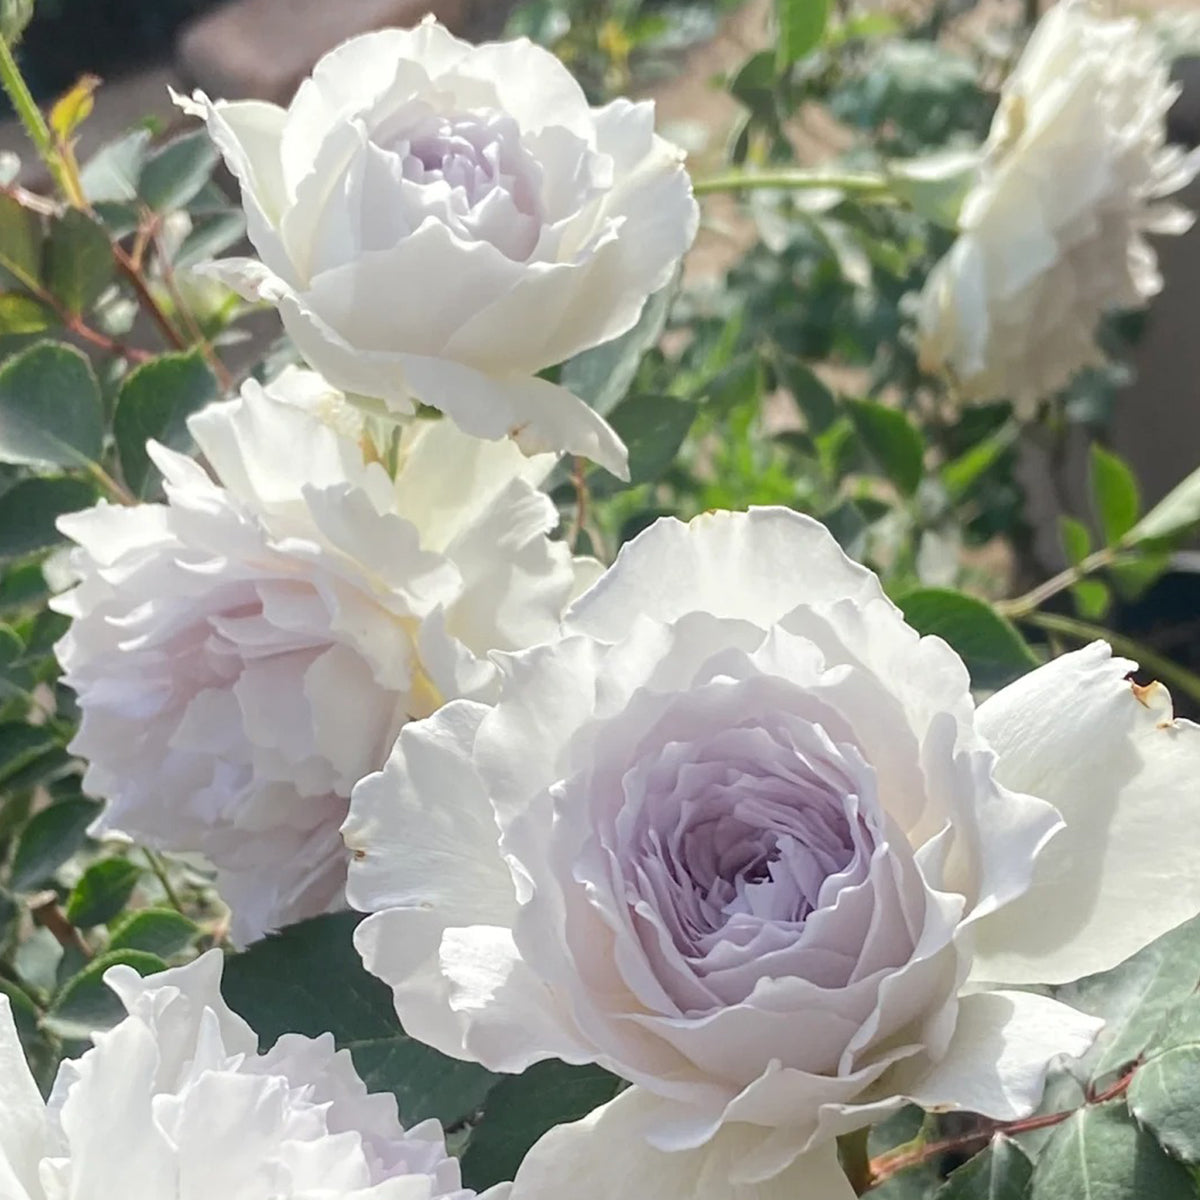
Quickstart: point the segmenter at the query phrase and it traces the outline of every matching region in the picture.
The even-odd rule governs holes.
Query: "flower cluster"
[[[1097,16],[1085,0],[1066,0],[1053,6],[1038,25],[1003,90],[978,179],[962,205],[958,240],[928,278],[921,300],[921,356],[927,367],[946,370],[965,396],[978,400],[1009,398],[1028,409],[1063,388],[1077,369],[1103,360],[1095,339],[1099,319],[1110,310],[1140,307],[1162,288],[1155,255],[1145,235],[1181,233],[1191,225],[1190,214],[1162,200],[1189,183],[1200,167],[1200,158],[1165,144],[1165,115],[1179,93],[1157,39],[1135,19]]]
[[[1200,768],[1200,727],[1174,717],[1164,688],[1138,688],[1102,641],[1048,663],[978,704],[955,650],[911,628],[875,578],[814,519],[778,507],[660,520],[624,547],[607,571],[557,538],[551,476],[566,451],[627,475],[626,448],[600,415],[540,372],[630,329],[692,242],[698,215],[680,155],[654,132],[651,106],[620,101],[595,110],[556,58],[524,41],[473,48],[432,22],[354,39],[325,56],[289,106],[190,100],[239,181],[257,258],[218,263],[217,276],[274,305],[310,369],[291,368],[189,418],[200,460],[151,442],[166,498],[65,516],[72,584],[53,604],[71,623],[56,650],[82,716],[71,749],[86,761],[85,789],[106,802],[95,829],[210,861],[238,944],[347,903],[365,914],[355,940],[365,966],[389,986],[406,1033],[446,1055],[511,1074],[548,1059],[603,1066],[629,1086],[581,1121],[551,1128],[493,1200],[644,1195],[666,1200],[849,1200],[836,1142],[910,1103],[1013,1120],[1034,1111],[1055,1058],[1085,1053],[1101,1023],[1037,989],[1110,968],[1200,911],[1194,783]],[[59,1076],[48,1104],[37,1093],[0,994],[0,1198],[168,1197],[469,1200],[437,1127],[400,1128],[392,1099],[370,1095],[332,1039],[285,1036],[268,1054],[220,998],[220,951],[144,981],[122,966],[105,976],[129,1015]],[[1162,114],[1173,92],[1138,34],[1066,0],[1041,25],[1008,86],[956,246],[930,279],[923,320],[927,354],[979,395],[1046,396],[1085,358],[1100,311],[1146,297],[1157,279],[1142,234],[1178,222],[1147,203],[1179,187],[1192,168],[1162,145]]]

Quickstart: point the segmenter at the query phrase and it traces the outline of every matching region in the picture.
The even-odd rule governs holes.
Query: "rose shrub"
[[[1012,1120],[1034,1109],[1051,1059],[1085,1051],[1101,1023],[1045,996],[1001,985],[1064,980],[1110,967],[1200,909],[1194,822],[1182,803],[1200,765],[1200,727],[1172,720],[1166,694],[1139,698],[1124,679],[1130,667],[1101,644],[1053,662],[975,709],[962,663],[940,638],[921,638],[820,524],[785,509],[661,521],[625,547],[614,566],[567,613],[561,641],[500,658],[504,685],[494,708],[460,701],[403,730],[386,769],[356,786],[344,834],[355,856],[347,892],[353,906],[372,912],[355,937],[367,967],[391,985],[404,1028],[445,1053],[513,1073],[546,1058],[598,1063],[635,1085],[577,1125],[558,1127],[528,1154],[512,1194],[614,1196],[638,1185],[664,1197],[851,1197],[832,1139],[875,1122],[905,1101]],[[1154,882],[1157,903],[1137,906],[1136,895]]]
[[[43,1100],[26,1066],[7,998],[0,995],[0,1194],[7,1200],[61,1200],[82,1196],[118,1196],[133,1200],[159,1200],[167,1196],[232,1200],[333,1200],[470,1200],[474,1193],[461,1188],[458,1165],[447,1153],[438,1122],[429,1120],[406,1131],[400,1126],[393,1096],[368,1093],[345,1050],[335,1051],[329,1034],[316,1039],[289,1034],[260,1056],[256,1034],[221,999],[222,953],[211,951],[188,965],[143,981],[130,966],[114,966],[104,977],[129,1014],[111,1031],[97,1035],[94,1047],[61,1068],[48,1102]]]
[[[578,83],[552,54],[523,40],[472,47],[430,20],[413,31],[387,30],[347,41],[322,58],[287,110],[255,101],[213,103],[201,94],[184,106],[202,117],[242,188],[251,239],[262,261],[239,259],[219,263],[220,276],[245,293],[277,304],[287,331],[310,364],[343,390],[382,402],[393,414],[410,414],[417,401],[441,409],[470,434],[493,439],[512,434],[527,451],[566,450],[589,457],[627,479],[626,450],[601,416],[537,373],[631,328],[649,295],[666,284],[696,233],[698,214],[680,151],[654,134],[652,104],[618,100],[600,109],[590,108]]]
[[[486,652],[529,645],[552,633],[566,601],[592,576],[592,567],[546,537],[558,515],[536,485],[553,460],[525,458],[511,443],[473,440],[448,422],[420,422],[406,429],[396,448],[398,469],[391,479],[361,431],[361,417],[317,376],[292,370],[266,389],[249,382],[237,400],[208,407],[188,424],[214,475],[162,445],[149,451],[166,479],[167,503],[121,507],[105,503],[63,519],[61,528],[79,544],[70,563],[80,582],[54,604],[74,620],[56,649],[83,718],[71,749],[87,760],[86,788],[109,802],[95,831],[117,830],[159,849],[202,852],[218,869],[218,887],[233,913],[232,936],[241,943],[341,903],[347,856],[338,833],[352,784],[382,762],[404,721],[431,714],[447,697],[489,697],[496,677]]]

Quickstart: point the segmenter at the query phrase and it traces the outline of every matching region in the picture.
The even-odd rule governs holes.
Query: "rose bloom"
[[[77,1060],[62,1063],[48,1102],[42,1100],[25,1062],[7,998],[0,994],[0,1195],[6,1200],[68,1200],[82,1196],[132,1200],[433,1200],[471,1200],[475,1193],[462,1189],[457,1161],[447,1155],[440,1125],[431,1119],[405,1131],[399,1124],[394,1096],[368,1093],[346,1050],[335,1051],[332,1036],[283,1035],[268,1053],[259,1055],[256,1034],[220,998],[222,954],[215,949],[188,965],[142,980],[129,966],[110,967],[104,977],[129,1014]],[[488,1200],[498,1200],[505,1189],[491,1189]]]
[[[536,486],[554,459],[527,459],[512,443],[473,440],[446,421],[418,421],[400,436],[394,480],[353,435],[362,418],[317,376],[292,370],[266,391],[249,382],[238,400],[209,406],[188,424],[212,471],[153,442],[150,453],[165,477],[167,503],[97,507],[61,519],[60,528],[79,544],[70,561],[79,585],[53,603],[74,621],[56,648],[66,681],[77,693],[82,722],[71,749],[87,761],[84,788],[108,801],[94,833],[118,831],[161,850],[202,852],[217,868],[219,890],[232,909],[232,937],[238,942],[342,904],[347,855],[338,832],[354,782],[382,765],[403,722],[432,713],[447,697],[489,698],[497,673],[486,654],[530,645],[554,631],[564,606],[595,572],[547,536],[558,520],[554,505]]]
[[[978,180],[964,202],[959,221],[960,236],[929,277],[921,299],[920,343],[923,366],[949,374],[965,398],[982,401],[1009,397],[1026,411],[1064,387],[1079,368],[1104,361],[1095,336],[1100,317],[1109,310],[1139,308],[1162,288],[1155,255],[1145,234],[1182,233],[1192,221],[1182,209],[1159,202],[1194,178],[1200,160],[1165,144],[1167,112],[1179,92],[1157,38],[1134,18],[1109,19],[1095,14],[1082,0],[1062,0],[1042,17],[1001,95]]]
[[[699,216],[679,150],[654,134],[652,104],[620,100],[592,109],[577,82],[552,54],[524,40],[471,47],[429,19],[413,31],[386,30],[351,39],[322,58],[287,110],[257,101],[211,103],[202,93],[182,105],[202,117],[241,187],[250,238],[261,260],[229,260],[217,265],[222,278],[246,295],[275,303],[289,334],[310,364],[344,390],[383,402],[392,413],[411,414],[417,401],[440,408],[470,434],[492,439],[512,434],[528,451],[565,450],[585,455],[627,479],[626,449],[604,420],[567,391],[535,375],[634,326],[648,295],[666,285],[695,235]]]
[[[447,1054],[515,1073],[544,1058],[597,1063],[634,1085],[578,1123],[556,1127],[532,1150],[515,1178],[513,1197],[650,1195],[698,1200],[849,1200],[854,1194],[838,1163],[835,1137],[872,1124],[905,1102],[1014,1120],[1036,1107],[1051,1059],[1084,1052],[1100,1023],[1053,999],[1003,985],[1064,981],[1110,967],[1200,909],[1195,781],[1200,768],[1200,729],[1173,719],[1165,690],[1134,688],[1102,642],[1048,664],[975,707],[962,661],[940,638],[919,636],[884,595],[874,574],[848,560],[822,525],[783,508],[661,521],[624,548],[614,567],[570,608],[561,641],[500,658],[505,681],[494,708],[459,701],[402,731],[387,767],[356,787],[344,833],[355,854],[347,892],[353,906],[372,912],[356,933],[366,965],[390,985],[405,1030]]]

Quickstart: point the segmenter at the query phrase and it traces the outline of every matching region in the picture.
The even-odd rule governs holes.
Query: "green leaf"
[[[96,75],[84,74],[72,88],[55,101],[48,114],[48,122],[59,144],[70,144],[75,132],[91,114],[94,109],[94,94],[101,81]]]
[[[201,129],[173,139],[147,156],[138,181],[138,195],[147,206],[159,213],[165,213],[182,208],[197,195],[211,176],[219,157],[218,151],[206,132]]]
[[[1151,1134],[1139,1128],[1130,1117],[1122,1100],[1081,1108],[1055,1130],[1036,1162],[1027,1196],[1028,1200],[1196,1200],[1188,1171],[1161,1151]]]
[[[103,436],[103,412],[99,386],[87,358],[77,350],[59,343],[40,342],[8,360],[0,370],[0,461],[40,467],[85,467],[99,459]]]
[[[494,1184],[512,1179],[527,1151],[542,1134],[558,1124],[577,1120],[616,1096],[622,1081],[597,1066],[572,1066],[553,1059],[533,1065],[519,1076],[503,1078],[490,1092],[483,1113],[472,1134],[462,1160],[464,1186],[480,1191]]]
[[[146,450],[146,440],[152,438],[174,449],[185,451],[192,446],[186,423],[189,416],[219,396],[218,383],[199,349],[190,352],[164,355],[138,367],[128,375],[120,390],[114,415],[113,430],[126,483],[140,497],[147,495],[159,479]]]
[[[154,954],[166,960],[188,948],[200,934],[200,928],[186,916],[171,909],[158,908],[141,910],[129,914],[119,923],[111,927],[109,950],[132,949]]]
[[[87,480],[76,477],[62,476],[58,477],[35,477],[22,480],[0,495],[0,558],[19,557],[54,545],[64,540],[55,525],[58,516],[86,508],[95,503],[97,496],[95,487]]]
[[[1200,1163],[1200,998],[1192,996],[1174,1015],[1162,1039],[1135,1074],[1128,1093],[1130,1109],[1140,1124],[1151,1131],[1161,1146],[1176,1157],[1190,1164]]]
[[[0,192],[0,266],[22,286],[36,291],[39,285],[41,262],[41,235],[35,217],[7,192]]]
[[[1033,1173],[1033,1164],[1028,1155],[1012,1140],[1002,1135],[996,1135],[985,1150],[951,1173],[945,1185],[935,1193],[934,1200],[1024,1200],[1026,1188]]]
[[[58,324],[58,316],[51,308],[36,298],[13,292],[0,293],[0,334],[7,335],[31,334],[41,332]]]
[[[1126,464],[1117,456],[1092,443],[1090,458],[1090,481],[1092,500],[1107,546],[1115,545],[1136,525],[1141,505],[1136,479]]]
[[[1018,426],[1014,423],[1004,425],[994,433],[973,445],[957,458],[945,464],[941,471],[941,480],[953,502],[960,502],[969,494],[974,486],[1003,456],[1011,448],[1017,437]]]
[[[1098,620],[1107,613],[1111,605],[1112,597],[1110,589],[1101,579],[1083,579],[1072,585],[1070,590],[1080,616],[1090,620]]]
[[[6,781],[28,764],[57,744],[54,735],[44,725],[34,726],[21,721],[0,722],[0,782]]]
[[[0,624],[0,669],[9,666],[19,658],[24,650],[24,643],[20,637],[10,626]]]
[[[52,881],[56,872],[85,842],[87,829],[100,811],[100,804],[83,798],[64,800],[34,815],[22,831],[15,850],[10,883],[14,891],[30,891]]]
[[[630,486],[657,481],[673,462],[697,415],[698,405],[693,401],[669,395],[632,395],[623,400],[610,414],[610,423],[629,449]],[[625,486],[607,476],[601,477],[596,488],[597,493]]]
[[[66,914],[69,921],[78,928],[87,928],[107,923],[120,913],[130,898],[143,873],[138,865],[122,857],[101,860],[89,866],[73,889],[68,900]]]
[[[924,444],[920,433],[907,416],[901,410],[869,401],[846,401],[846,406],[859,436],[884,473],[905,496],[913,494],[921,481],[924,471]]]
[[[819,433],[827,429],[838,419],[838,405],[834,393],[806,363],[792,356],[781,356],[776,366],[780,381],[788,390],[803,413],[809,430],[814,433]]]
[[[134,201],[137,195],[136,183],[150,138],[149,130],[140,127],[101,147],[82,167],[81,180],[85,195],[92,204]]]
[[[1186,530],[1200,521],[1200,467],[1175,487],[1130,530],[1126,538],[1127,543],[1135,543],[1153,538],[1167,537]]]
[[[155,955],[135,950],[125,949],[108,952],[93,959],[63,987],[43,1021],[44,1026],[59,1037],[71,1039],[89,1039],[94,1033],[107,1030],[124,1018],[125,1010],[120,1000],[103,982],[103,974],[115,965],[128,965],[144,978],[166,969],[166,963]]]
[[[677,288],[677,280],[673,280],[648,299],[636,325],[626,333],[611,341],[575,356],[562,366],[560,378],[561,385],[583,400],[599,414],[606,415],[625,397],[633,383],[643,356],[657,342],[663,331]]]
[[[781,71],[785,70],[798,60],[808,54],[820,44],[830,12],[830,0],[775,0],[775,9],[778,28],[777,41],[777,68]]]
[[[112,281],[115,269],[112,244],[104,227],[93,218],[76,209],[67,209],[63,216],[52,223],[45,249],[45,287],[69,313],[80,315],[91,307]]]
[[[916,588],[902,594],[895,599],[910,624],[923,634],[940,636],[953,647],[965,661],[976,687],[999,686],[1040,663],[1037,658],[1013,625],[985,602],[961,592],[940,588]]]
[[[1059,521],[1060,539],[1069,564],[1075,567],[1088,556],[1092,548],[1091,536],[1086,526],[1081,522],[1067,515],[1061,515]]]
[[[331,1031],[339,1048],[349,1048],[363,1081],[371,1091],[390,1091],[395,1094],[405,1126],[433,1116],[449,1127],[466,1119],[478,1109],[498,1077],[473,1064],[449,1059],[406,1036],[398,1023],[389,988],[365,970],[351,940],[360,915],[346,912],[303,922],[253,944],[248,950],[226,960],[223,989],[226,1000],[256,1031],[264,1048],[289,1031],[314,1037]]]

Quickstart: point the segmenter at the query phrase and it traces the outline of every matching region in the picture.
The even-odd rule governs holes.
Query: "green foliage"
[[[830,6],[829,0],[775,0],[775,9],[778,28],[776,47],[779,69],[785,69],[812,52],[819,44],[828,19]]]
[[[70,209],[52,223],[45,247],[44,273],[43,278],[45,287],[67,313],[78,316],[92,307],[113,280],[115,267],[109,235],[98,221],[75,209]]]
[[[19,891],[27,891],[51,881],[58,869],[82,847],[88,827],[98,814],[100,806],[94,802],[80,798],[65,800],[40,812],[27,823],[17,841],[10,879],[12,887]]]
[[[526,1153],[542,1134],[556,1125],[581,1118],[614,1097],[622,1085],[615,1077],[597,1066],[573,1066],[552,1060],[533,1065],[519,1076],[502,1078],[490,1091],[484,1111],[474,1127],[463,1160],[464,1185],[479,1191],[512,1178]]]
[[[388,988],[366,972],[353,948],[352,933],[360,918],[355,914],[342,914],[306,921],[259,942],[227,961],[223,989],[226,1001],[252,1025],[265,1049],[286,1031],[314,1036],[331,1031],[338,1046],[350,1049],[359,1073],[371,1091],[391,1091],[396,1097],[403,1122],[409,1125],[434,1116],[449,1128],[469,1117],[484,1101],[497,1078],[476,1065],[449,1059],[406,1036],[398,1024]]]
[[[112,926],[109,944],[110,950],[135,950],[155,955],[166,961],[183,952],[197,940],[201,931],[196,923],[177,911],[163,908],[151,908],[130,912],[120,921]]]
[[[125,1011],[119,999],[103,982],[103,974],[113,966],[128,966],[144,977],[165,969],[166,963],[155,955],[135,950],[117,950],[91,959],[65,984],[42,1020],[43,1026],[57,1037],[76,1040],[89,1039],[96,1032],[110,1028],[123,1017]]]
[[[88,359],[81,352],[64,345],[44,341],[11,358],[0,369],[0,461],[42,468],[86,467],[99,459],[104,435],[104,419],[100,388]]]
[[[935,1194],[935,1200],[1023,1200],[1033,1171],[1033,1164],[1027,1154],[1013,1140],[998,1134],[986,1149],[950,1175],[946,1183]]]
[[[19,480],[0,495],[0,558],[17,558],[50,547],[63,540],[55,525],[58,517],[90,506],[97,497],[96,487],[90,481],[74,476],[36,476]]]
[[[146,444],[150,438],[176,450],[185,451],[192,445],[186,424],[186,418],[219,396],[218,383],[199,349],[184,353],[163,355],[135,369],[125,378],[118,395],[113,423],[113,432],[125,481],[137,496],[147,496],[160,478],[147,453]]]
[[[89,866],[73,889],[68,899],[66,914],[68,921],[77,928],[84,929],[109,922],[123,911],[142,875],[142,870],[133,862],[120,858],[108,858],[96,862]]]
[[[966,661],[976,687],[999,686],[1037,665],[1038,660],[1014,626],[987,604],[966,594],[947,589],[917,588],[900,594],[896,599],[908,622],[923,634],[940,636]]]
[[[1116,545],[1136,525],[1140,509],[1140,501],[1137,482],[1129,468],[1120,458],[1096,444],[1091,446],[1090,479],[1093,502],[1107,545]]]

